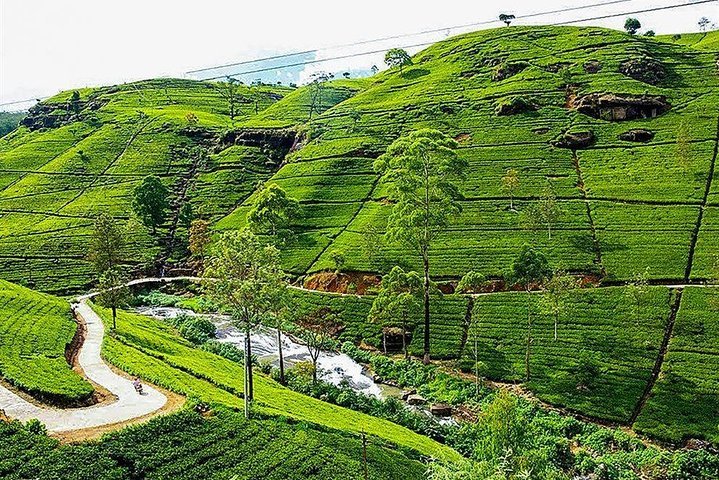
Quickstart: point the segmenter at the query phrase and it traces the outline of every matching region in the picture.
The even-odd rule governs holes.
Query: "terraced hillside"
[[[434,127],[457,139],[470,170],[460,186],[463,210],[430,250],[432,273],[436,279],[456,280],[470,269],[500,280],[524,244],[534,244],[548,256],[552,266],[618,285],[644,272],[653,283],[685,284],[713,278],[719,235],[719,183],[715,182],[719,123],[719,85],[717,33],[653,39],[592,27],[510,27],[453,37],[420,52],[403,72],[390,70],[367,79],[341,80],[294,89],[279,87],[241,87],[240,115],[231,120],[221,85],[165,79],[79,92],[79,103],[67,92],[40,105],[24,120],[25,126],[0,140],[0,263],[5,278],[54,292],[80,289],[92,280],[84,253],[93,218],[103,210],[129,221],[132,245],[126,259],[140,268],[157,271],[160,264],[181,265],[185,253],[179,212],[185,203],[212,222],[216,232],[244,227],[257,180],[273,181],[302,203],[302,211],[292,222],[297,235],[281,252],[285,269],[296,277],[335,269],[332,252],[345,252],[344,271],[383,274],[396,264],[418,269],[420,260],[407,248],[380,241],[391,206],[387,188],[373,168],[373,162],[398,136],[419,128]],[[541,399],[673,441],[695,436],[716,439],[716,383],[698,359],[712,358],[712,346],[718,342],[711,303],[691,289],[652,287],[638,315],[623,286],[574,292],[557,340],[551,337],[552,319],[537,306],[529,388]],[[522,381],[524,375],[526,294],[504,292],[476,298],[449,294],[433,305],[430,333],[436,358],[463,359],[474,338],[483,347],[481,356],[494,380]],[[207,366],[174,344],[168,357],[138,329],[108,345],[108,354],[130,372],[161,371],[188,394],[218,395],[214,399],[233,406],[236,377],[209,391],[204,381]],[[130,216],[129,194],[146,174],[158,174],[172,190],[172,214],[155,239]],[[341,297],[297,292],[298,310],[330,303],[341,311],[345,338],[379,345],[381,327],[365,321],[372,298]],[[556,195],[562,214],[551,232],[527,228],[526,213],[549,191]],[[520,183],[512,209],[501,179],[509,169],[517,169]],[[686,405],[702,402],[685,423],[685,410],[670,399],[684,396]],[[409,350],[420,352],[421,326],[416,327]],[[200,147],[209,156],[195,155],[191,147]]]
[[[80,102],[72,103],[69,91],[39,105],[21,128],[0,141],[1,259],[7,278],[52,291],[76,289],[91,280],[84,256],[89,224],[101,210],[128,219],[130,190],[145,174],[158,174],[173,190],[173,213],[158,242],[143,229],[133,225],[133,251],[127,257],[150,265],[156,258],[176,257],[177,215],[184,202],[217,222],[219,230],[242,227],[256,181],[270,178],[303,203],[303,213],[295,222],[300,238],[284,252],[286,268],[297,275],[331,268],[330,251],[350,251],[345,270],[381,271],[394,264],[418,264],[406,250],[388,244],[368,256],[368,239],[382,230],[389,207],[384,201],[387,191],[372,168],[372,161],[400,134],[419,127],[436,127],[458,139],[471,170],[462,185],[464,210],[431,254],[434,275],[455,278],[472,269],[499,276],[526,241],[539,245],[559,266],[579,272],[604,272],[610,278],[624,280],[648,268],[653,279],[705,278],[710,274],[719,208],[715,198],[717,185],[711,183],[717,139],[717,74],[711,36],[682,44],[636,37],[598,28],[516,27],[462,35],[434,45],[415,56],[414,65],[402,74],[390,70],[369,79],[334,81],[324,87],[320,106],[312,106],[313,85],[294,90],[282,87],[242,87],[239,115],[232,119],[221,87],[199,82],[162,80],[80,91]],[[554,190],[564,211],[551,239],[543,232],[526,229],[522,213],[550,187]],[[509,167],[519,170],[518,214],[510,210],[500,179]],[[185,147],[198,144],[210,153],[210,159],[198,161]],[[587,133],[586,146],[576,136],[560,141],[567,134]]]
[[[258,181],[269,177],[293,141],[281,132],[259,133],[247,129],[240,135],[233,134],[233,127],[255,116],[289,93],[288,104],[299,94],[285,87],[239,87],[235,95],[238,112],[232,120],[229,115],[229,104],[222,86],[182,80],[157,80],[106,88],[79,90],[79,100],[72,101],[72,92],[65,92],[35,107],[20,128],[0,140],[0,262],[4,278],[47,291],[78,291],[92,279],[85,253],[93,220],[102,211],[126,221],[131,243],[125,254],[128,262],[140,266],[171,256],[184,230],[177,218],[184,203],[193,203],[198,214],[211,218],[224,216],[248,196]],[[151,238],[150,233],[131,218],[131,190],[147,175],[158,175],[172,192],[172,210],[159,238]],[[337,87],[324,96],[318,112],[349,95],[349,89]],[[208,154],[207,158],[191,148],[198,146]]]
[[[379,76],[367,88],[326,112],[309,128],[316,138],[290,156],[291,161],[271,178],[308,207],[297,226],[305,231],[301,254],[289,249],[287,267],[298,273],[319,271],[333,267],[329,253],[337,249],[349,253],[345,270],[376,271],[399,263],[419,267],[410,251],[387,244],[378,255],[367,255],[373,230],[382,231],[390,207],[384,200],[387,190],[372,169],[372,162],[399,134],[421,127],[435,127],[460,140],[460,154],[469,161],[469,172],[461,187],[465,210],[430,252],[434,275],[457,278],[471,268],[492,276],[500,274],[528,241],[543,248],[557,265],[573,271],[600,272],[620,281],[648,269],[652,279],[705,278],[713,261],[716,184],[712,185],[717,137],[717,70],[713,53],[593,28],[517,28],[467,34],[437,44],[415,56],[415,66],[401,75],[392,71]],[[555,191],[564,212],[550,240],[546,232],[525,229],[522,214],[549,186]],[[509,197],[502,189],[501,178],[510,167],[519,170],[518,214],[509,210]],[[244,224],[247,204],[219,222],[219,228],[236,228]],[[584,145],[580,135],[565,139],[566,134],[586,134]]]
[[[65,405],[82,403],[89,400],[93,392],[92,385],[71,369],[66,357],[66,352],[75,335],[77,325],[72,317],[69,304],[61,299],[37,292],[0,280],[0,377],[19,389],[41,400]]]

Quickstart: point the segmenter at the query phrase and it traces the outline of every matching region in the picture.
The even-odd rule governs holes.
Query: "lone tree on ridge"
[[[402,75],[404,67],[412,64],[412,60],[410,55],[404,49],[398,48],[392,48],[386,52],[385,56],[384,61],[389,67],[398,67],[401,75]]]

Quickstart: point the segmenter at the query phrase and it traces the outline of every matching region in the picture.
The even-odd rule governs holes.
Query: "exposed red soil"
[[[363,295],[369,293],[368,290],[378,287],[381,281],[381,276],[372,273],[356,272],[339,273],[333,272],[319,272],[306,278],[303,284],[303,288],[319,291],[349,294],[354,294]]]

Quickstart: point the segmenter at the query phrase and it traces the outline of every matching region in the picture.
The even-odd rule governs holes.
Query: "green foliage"
[[[128,278],[121,268],[117,267],[110,267],[99,276],[98,289],[100,293],[97,297],[97,301],[102,305],[111,308],[113,313],[113,329],[116,328],[116,309],[121,307],[129,300],[129,290],[127,286]]]
[[[142,221],[145,226],[152,229],[153,235],[158,227],[166,220],[166,212],[169,207],[168,197],[169,192],[158,176],[148,176],[143,179],[141,184],[137,186],[133,192],[133,201],[132,206],[135,213]]]
[[[61,299],[38,293],[4,281],[0,281],[0,375],[7,381],[19,389],[39,399],[65,405],[81,403],[89,399],[93,392],[92,386],[78,374],[71,369],[65,358],[65,346],[71,342],[75,333],[77,326],[71,315],[69,304]]]
[[[512,268],[511,277],[513,281],[529,289],[533,284],[541,284],[552,275],[552,271],[545,255],[540,251],[529,245],[525,245],[519,255],[512,264]]]
[[[300,206],[296,199],[287,196],[286,192],[274,182],[268,185],[263,185],[255,195],[254,207],[248,212],[248,226],[255,234],[268,234],[275,242],[281,242],[292,234],[289,226],[300,212]]]
[[[195,345],[201,345],[215,337],[216,327],[211,321],[206,318],[192,315],[181,314],[170,319],[170,324],[176,328],[182,337],[188,340]],[[208,347],[208,351],[218,352],[212,350],[217,347]]]
[[[641,28],[641,24],[639,20],[631,17],[626,19],[624,26],[624,28],[630,35],[634,35]]]
[[[404,50],[400,48],[392,48],[386,52],[384,60],[385,64],[391,67],[399,67],[400,73],[401,74],[404,67],[412,64],[412,60],[410,55]]]
[[[20,121],[26,116],[26,112],[6,112],[2,111],[4,112],[0,112],[0,138],[11,132],[17,128]]]
[[[456,292],[461,293],[477,293],[483,287],[487,280],[485,276],[481,273],[471,270],[462,277],[458,283],[456,288]]]
[[[204,418],[188,409],[178,413],[154,419],[143,425],[131,427],[104,437],[98,442],[61,447],[56,440],[29,432],[17,423],[0,423],[0,442],[4,447],[0,452],[0,476],[9,480],[70,478],[78,480],[129,480],[137,478],[172,478],[176,480],[251,478],[299,480],[362,479],[362,440],[357,436],[276,418],[247,421],[235,413],[220,409],[215,410],[213,418]],[[370,436],[367,449],[368,472],[374,480],[423,479],[424,465],[413,457],[389,448]]]
[[[95,272],[99,275],[108,270],[119,266],[124,256],[125,236],[123,231],[117,220],[104,213],[99,215],[95,221],[94,228],[89,247],[88,259],[92,262]]]

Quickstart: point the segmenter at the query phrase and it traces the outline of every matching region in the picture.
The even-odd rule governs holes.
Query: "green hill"
[[[713,279],[719,227],[719,203],[715,168],[719,130],[719,83],[716,32],[651,39],[593,27],[509,27],[452,37],[420,52],[402,73],[393,69],[367,79],[339,80],[292,89],[279,86],[241,86],[240,114],[232,120],[222,86],[183,80],[157,80],[79,91],[76,101],[68,91],[34,107],[20,128],[0,140],[0,263],[4,278],[45,291],[62,292],[84,289],[92,280],[85,254],[94,216],[106,211],[128,222],[131,241],[126,263],[152,273],[159,263],[182,267],[187,254],[179,214],[184,204],[211,221],[216,232],[244,227],[257,180],[273,181],[299,200],[303,209],[292,225],[297,237],[281,251],[285,270],[298,277],[335,269],[332,252],[345,252],[344,272],[382,274],[395,265],[419,268],[418,258],[406,248],[378,241],[389,214],[388,188],[373,169],[373,162],[396,137],[419,128],[436,128],[457,139],[470,170],[460,186],[463,210],[430,251],[433,277],[455,281],[470,269],[499,280],[525,243],[533,244],[547,254],[553,266],[618,285],[645,271],[652,282],[674,284]],[[638,430],[677,442],[692,435],[716,440],[717,373],[705,367],[718,340],[710,303],[691,289],[678,296],[675,290],[653,286],[638,317],[627,303],[627,291],[619,286],[572,294],[572,310],[557,341],[550,337],[552,318],[537,311],[534,376],[527,385],[539,398],[595,417],[635,425]],[[461,359],[474,336],[484,345],[482,356],[494,380],[522,380],[526,297],[518,292],[505,292],[472,300],[451,294],[433,304],[432,342],[438,358]],[[160,176],[172,192],[171,214],[155,238],[131,217],[130,192],[148,173]],[[371,299],[297,292],[299,309],[330,303],[341,308],[345,339],[380,345],[380,327],[365,322]],[[142,349],[118,340],[107,347],[124,369],[141,373],[150,367],[179,369],[178,379],[204,364],[168,364],[141,341]],[[551,233],[527,228],[525,214],[549,189],[554,192],[563,213]],[[511,168],[518,170],[520,183],[513,212],[500,178]],[[701,403],[685,424],[686,409],[672,404],[673,397]],[[187,393],[207,391],[203,380],[186,377]],[[597,372],[594,386],[576,383],[581,370]],[[212,393],[232,404],[231,385]],[[420,351],[421,327],[416,328],[410,350]],[[191,356],[175,351],[170,361],[189,362]],[[209,154],[207,160],[193,153],[194,146]]]
[[[407,251],[387,245],[370,258],[363,247],[372,225],[381,231],[389,208],[382,200],[387,193],[371,163],[399,134],[421,127],[435,127],[459,139],[471,169],[461,188],[465,208],[432,253],[434,275],[456,279],[470,268],[498,276],[526,241],[542,247],[560,267],[579,272],[605,272],[610,278],[627,279],[649,267],[651,279],[707,278],[711,265],[718,210],[711,178],[717,135],[717,75],[713,52],[596,28],[516,27],[462,35],[439,43],[415,55],[414,65],[401,75],[392,70],[368,79],[335,81],[325,88],[318,114],[309,120],[313,85],[294,90],[282,87],[242,87],[241,115],[230,121],[223,91],[212,84],[177,80],[158,80],[83,91],[75,114],[67,92],[36,106],[19,129],[0,140],[0,258],[8,279],[53,291],[77,289],[91,280],[84,254],[90,222],[102,210],[127,219],[130,191],[144,175],[158,174],[173,191],[173,212],[157,247],[144,229],[133,227],[133,250],[127,258],[150,264],[154,256],[177,259],[186,253],[173,241],[183,233],[175,220],[182,203],[189,201],[197,211],[217,221],[218,229],[241,228],[256,180],[272,179],[305,205],[295,224],[300,238],[283,253],[287,270],[298,275],[328,269],[332,250],[351,251],[345,270],[381,271],[394,264],[418,265]],[[552,237],[525,228],[520,215],[510,211],[499,179],[509,167],[519,170],[518,208],[520,212],[537,200],[550,184],[565,211]],[[552,146],[567,133],[593,133],[593,145],[575,150]],[[182,147],[201,144],[212,156],[200,166]],[[531,111],[502,115],[496,112],[519,99],[525,100]],[[649,130],[647,141],[638,141],[636,129]],[[189,113],[195,114],[197,125],[186,122]]]

